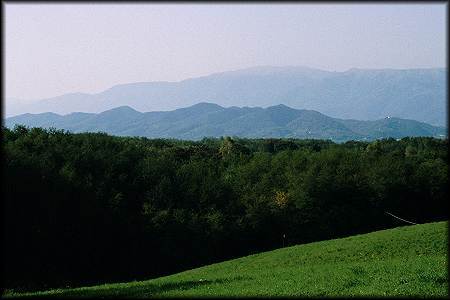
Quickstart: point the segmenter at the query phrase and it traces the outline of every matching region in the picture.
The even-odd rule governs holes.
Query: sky
[[[131,4],[120,3],[96,4],[67,3],[57,4],[4,3],[3,27],[4,93],[5,98],[38,99],[76,92],[97,93],[117,84],[148,81],[176,81],[231,70],[263,65],[278,66],[305,66],[333,71],[344,71],[351,68],[417,68],[446,67],[447,60],[446,55],[446,3],[386,4],[343,4],[333,3],[311,4],[307,3],[269,4],[212,4],[177,3],[173,4],[139,3]]]

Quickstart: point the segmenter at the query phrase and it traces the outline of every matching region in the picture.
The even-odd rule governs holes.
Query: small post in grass
[[[285,235],[283,232],[283,249],[285,245]]]

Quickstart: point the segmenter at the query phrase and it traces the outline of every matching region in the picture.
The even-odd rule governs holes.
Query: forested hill
[[[266,108],[254,107],[230,107],[226,108],[210,103],[200,103],[190,107],[164,112],[153,112],[141,113],[129,107],[120,107],[97,114],[91,113],[73,113],[66,115],[59,115],[54,113],[26,114],[6,119],[5,125],[12,128],[16,124],[69,130],[73,132],[104,132],[115,135],[126,136],[139,136],[155,138],[172,138],[198,140],[207,137],[234,136],[252,138],[302,138],[329,139],[340,142],[350,140],[371,140],[390,137],[397,138],[408,136],[425,136],[442,137],[446,135],[446,129],[415,121],[388,117],[383,119],[372,121],[345,120],[330,117],[315,111],[294,109],[283,105],[279,105]]]
[[[20,126],[12,130],[4,128],[2,134],[4,176],[2,197],[4,234],[2,263],[5,275],[4,288],[27,289],[100,284],[104,282],[147,279],[212,263],[280,247],[290,245],[329,239],[403,225],[402,221],[385,214],[388,212],[416,223],[448,220],[448,140],[422,137],[336,144],[330,141],[283,139],[205,139],[198,142],[111,136],[99,133],[73,134],[57,130],[29,129]]]

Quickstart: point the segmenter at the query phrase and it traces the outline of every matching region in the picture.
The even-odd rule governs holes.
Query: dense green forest
[[[176,140],[110,136],[102,133],[73,134],[65,131],[17,126],[12,130],[3,127],[4,174],[3,187],[3,243],[4,288],[24,289],[74,286],[98,283],[151,278],[223,260],[290,245],[333,238],[398,226],[405,224],[385,213],[388,212],[414,222],[421,223],[448,219],[448,168],[447,139],[419,138],[388,139],[371,142],[349,142],[338,144],[325,140],[206,138],[197,142]]]

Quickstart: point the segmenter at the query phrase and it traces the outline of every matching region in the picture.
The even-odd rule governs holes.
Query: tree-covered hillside
[[[272,139],[239,139],[225,138],[190,141],[120,137],[99,133],[74,134],[62,131],[20,127],[11,130],[3,127],[4,175],[4,236],[3,245],[4,287],[30,289],[151,278],[219,261],[280,247],[361,233],[401,225],[401,221],[389,216],[387,212],[417,223],[447,220],[448,202],[448,141],[423,137],[337,144],[322,140]]]

